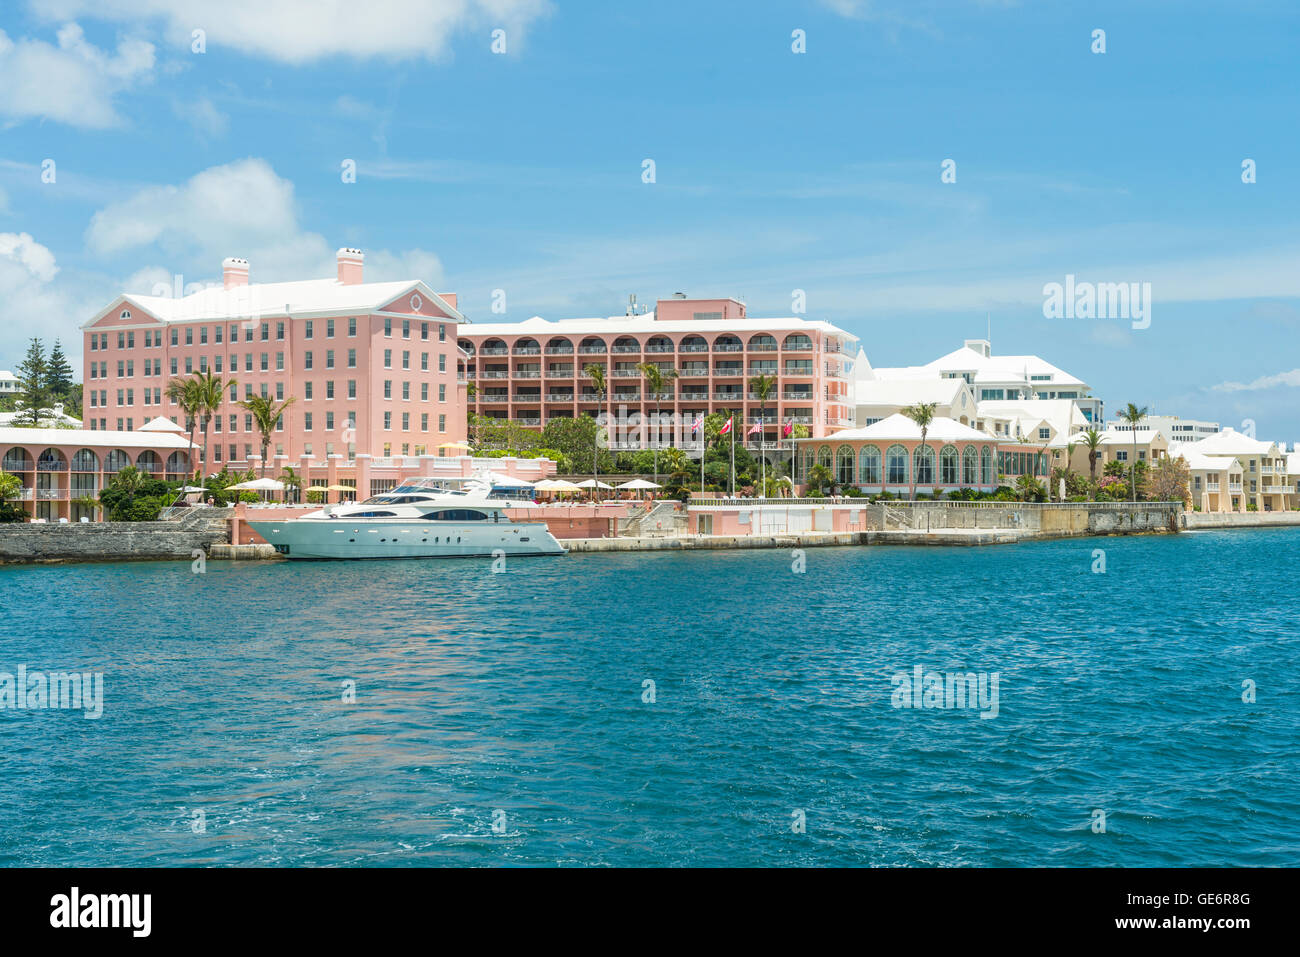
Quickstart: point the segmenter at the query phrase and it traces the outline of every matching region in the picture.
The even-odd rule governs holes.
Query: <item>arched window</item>
[[[574,351],[574,347],[572,341],[563,337],[553,337],[548,342],[545,350],[547,354],[556,355],[571,355]]]
[[[776,351],[778,347],[775,338],[768,334],[759,334],[750,338],[748,345],[749,351]]]
[[[829,446],[822,446],[818,449],[817,458],[817,464],[824,466],[829,469],[833,466],[831,450]]]
[[[152,450],[143,450],[136,459],[136,465],[140,470],[154,474],[162,472],[162,463],[157,453]]]
[[[124,450],[116,449],[109,452],[105,458],[104,467],[104,471],[115,474],[124,468],[132,464],[130,457]]]
[[[836,480],[838,484],[843,485],[854,484],[854,451],[849,445],[843,445],[838,448],[836,455]]]
[[[860,482],[869,485],[877,485],[881,483],[881,455],[878,447],[871,445],[864,445],[860,452]]]
[[[949,485],[955,485],[959,483],[958,452],[954,446],[949,445],[942,448],[940,454],[940,484]]]
[[[904,485],[908,483],[908,470],[909,458],[907,450],[902,445],[894,445],[889,448],[886,455],[886,475],[887,483],[893,485]]]
[[[5,453],[2,466],[3,470],[10,473],[33,471],[33,462],[29,453],[25,448],[17,447],[9,450]]]
[[[800,451],[798,455],[798,473],[795,480],[801,482],[806,481],[810,470],[814,462],[814,452],[810,447],[804,446]]]
[[[934,484],[935,479],[935,471],[934,467],[935,461],[934,451],[932,447],[925,445],[916,447],[913,454],[915,475],[915,480],[918,485]]]
[[[803,334],[793,333],[786,336],[783,342],[783,349],[787,351],[811,351],[813,346],[811,338]]]
[[[604,340],[599,337],[593,336],[583,339],[579,346],[579,353],[586,354],[603,354],[607,352],[607,346]]]
[[[679,351],[683,353],[704,352],[708,352],[708,345],[706,341],[702,336],[696,335],[685,336],[681,342]]]
[[[975,446],[967,446],[962,453],[962,484],[971,487],[980,485],[978,461],[978,454]]]
[[[458,347],[465,352],[472,356],[476,353],[476,349],[474,344],[471,340],[462,338],[457,340]]]
[[[639,342],[636,338],[629,336],[623,336],[618,338],[614,341],[613,348],[613,352],[624,354],[636,354],[641,352],[641,347]]]
[[[541,353],[541,348],[537,340],[530,337],[525,337],[516,341],[513,348],[513,354],[518,355],[535,355]]]
[[[983,446],[981,452],[981,468],[983,475],[983,484],[990,486],[994,485],[995,481],[992,450],[989,446]]]
[[[97,456],[92,450],[83,448],[74,454],[71,461],[71,470],[75,472],[95,472],[99,471],[99,461]]]
[[[67,467],[67,461],[62,452],[54,448],[47,448],[40,453],[37,462],[37,471],[64,471]]]
[[[166,472],[170,474],[187,474],[189,470],[188,454],[183,451],[177,450],[172,452],[168,458],[166,465]]]

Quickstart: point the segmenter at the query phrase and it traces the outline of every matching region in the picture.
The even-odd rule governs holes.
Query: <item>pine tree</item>
[[[62,349],[60,343],[57,339],[48,357],[46,381],[51,397],[56,401],[67,402],[71,397],[73,383],[73,370]]]
[[[29,425],[34,428],[39,426],[41,408],[48,405],[50,395],[48,385],[48,367],[42,342],[37,338],[32,338],[26,355],[18,370],[18,378],[24,407],[21,414],[15,420],[15,424]]]

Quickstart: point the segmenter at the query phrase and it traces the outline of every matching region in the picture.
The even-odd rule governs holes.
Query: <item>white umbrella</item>
[[[533,485],[533,489],[540,491],[555,491],[557,484],[563,484],[549,479],[543,479]]]
[[[202,493],[208,491],[205,487],[185,486],[180,490],[182,494],[189,494]]]
[[[612,489],[612,486],[594,479],[589,479],[576,484],[576,487],[581,488],[593,488]]]
[[[533,483],[520,478],[516,478],[499,473],[489,471],[486,476],[486,480],[495,486],[502,487],[507,487],[528,488],[535,487]]]
[[[617,486],[616,489],[621,490],[647,490],[660,488],[661,486],[652,482],[642,479],[635,479]]]
[[[556,480],[543,480],[549,483],[548,489],[552,491],[576,491],[580,490],[580,486],[566,480],[558,479]]]
[[[274,479],[266,478],[258,478],[260,479],[251,480],[230,486],[230,488],[237,490],[264,491],[280,491],[284,489],[284,483]]]

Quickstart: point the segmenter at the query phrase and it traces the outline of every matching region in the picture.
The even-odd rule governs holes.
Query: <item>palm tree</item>
[[[592,363],[584,366],[584,374],[592,380],[592,384],[597,396],[598,412],[596,417],[597,428],[593,437],[593,478],[598,481],[599,422],[599,415],[603,408],[606,387],[605,368],[602,364]],[[594,498],[598,487],[594,486],[592,490]]]
[[[178,378],[170,379],[166,389],[166,396],[178,406],[184,415],[191,449],[194,445],[194,435],[203,404],[198,381],[193,378]]]
[[[807,483],[808,489],[819,493],[828,486],[833,486],[834,476],[830,468],[823,464],[817,463],[810,468],[807,477]]]
[[[238,403],[250,412],[261,439],[261,469],[264,477],[267,463],[267,456],[272,432],[281,418],[286,408],[295,400],[292,396],[279,403],[268,397],[257,395],[252,395]]]
[[[920,403],[904,408],[901,412],[919,426],[921,434],[921,442],[917,449],[926,448],[926,440],[929,426],[933,423],[938,402],[930,402],[928,403]],[[911,470],[911,499],[915,501],[916,493],[916,470],[915,465]]]
[[[653,393],[654,401],[656,433],[659,425],[661,398],[668,383],[677,377],[678,373],[674,367],[664,370],[654,363],[647,362],[639,365],[639,369],[642,373],[649,392]],[[654,452],[654,482],[658,482],[658,472],[657,465],[659,441],[659,437],[657,433],[656,440],[653,446]]]
[[[226,389],[236,386],[236,380],[232,379],[226,380],[210,371],[195,373],[193,380],[196,384],[195,389],[199,404],[198,411],[203,439],[203,470],[206,474],[209,446],[208,439],[210,422],[214,415],[218,413],[223,403]]]
[[[284,484],[286,491],[293,490],[292,496],[286,496],[286,502],[291,498],[295,503],[298,499],[302,484],[302,478],[292,466],[284,466],[280,479]]]
[[[1096,464],[1099,457],[1099,449],[1102,442],[1102,434],[1094,428],[1087,431],[1083,436],[1084,443],[1088,451],[1088,457],[1090,469],[1090,488],[1089,493],[1090,499],[1095,497],[1092,486],[1096,484]]]
[[[1132,501],[1136,503],[1137,497],[1136,466],[1137,462],[1137,426],[1147,416],[1147,407],[1139,407],[1130,402],[1120,413],[1119,418],[1131,427],[1133,442],[1133,456],[1130,464],[1132,492]]]
[[[748,383],[751,391],[760,403],[760,451],[761,487],[766,490],[765,430],[766,426],[765,420],[766,404],[776,387],[777,381],[775,376],[759,375],[751,378]]]

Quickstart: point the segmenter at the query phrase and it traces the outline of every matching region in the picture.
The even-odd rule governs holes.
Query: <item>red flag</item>
[[[783,432],[783,437],[790,437],[793,429],[793,419],[791,416],[785,424]]]
[[[733,417],[729,417],[729,418],[725,424],[720,430],[720,435],[726,435],[731,431],[733,423]]]
[[[747,435],[752,435],[756,434],[761,433],[763,427],[761,421],[752,426],[750,430],[748,430]]]

